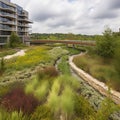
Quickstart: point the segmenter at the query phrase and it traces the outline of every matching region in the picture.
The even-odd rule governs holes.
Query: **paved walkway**
[[[24,56],[25,55],[25,51],[27,50],[21,50],[16,53],[12,55],[8,55],[3,58],[5,59],[10,59],[14,57],[20,56]]]
[[[72,69],[83,79],[90,85],[98,91],[103,95],[108,96],[110,96],[112,99],[116,104],[120,104],[120,93],[116,91],[111,89],[110,92],[110,93],[109,95],[108,88],[108,87],[105,83],[101,82],[98,80],[94,78],[84,71],[76,66],[73,62],[73,58],[76,56],[84,55],[86,53],[82,53],[78,55],[74,55],[70,57],[69,58],[69,63]]]

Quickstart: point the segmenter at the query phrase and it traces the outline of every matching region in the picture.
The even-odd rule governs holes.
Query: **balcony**
[[[24,13],[20,14],[17,14],[18,16],[23,17],[28,17],[28,14]]]
[[[11,28],[5,27],[7,28],[0,28],[0,31],[16,31],[16,29],[15,28]]]
[[[19,24],[16,26],[26,28],[31,28],[31,26],[27,24]]]
[[[34,23],[30,20],[25,18],[26,19],[18,18],[18,21],[29,23]]]
[[[20,32],[23,33],[28,33],[28,30],[20,29],[18,29],[19,34]]]
[[[2,10],[10,12],[16,13],[16,12],[15,8],[7,7],[5,8],[0,6],[0,10]]]
[[[9,18],[16,19],[16,16],[14,14],[4,13],[0,13],[0,16],[5,18]]]
[[[6,25],[16,26],[16,23],[12,21],[8,21],[6,22],[0,21],[1,24]]]

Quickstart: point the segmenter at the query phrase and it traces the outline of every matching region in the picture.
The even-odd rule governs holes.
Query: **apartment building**
[[[30,25],[28,24],[32,23],[28,18],[28,12],[18,5],[17,5],[13,3],[12,4],[10,0],[0,0],[0,44],[4,44],[9,40],[9,36],[10,36],[12,32],[16,32],[22,39],[22,40],[28,37],[29,35],[29,31]]]

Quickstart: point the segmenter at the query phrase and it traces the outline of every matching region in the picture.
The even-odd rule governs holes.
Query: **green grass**
[[[106,83],[107,84],[108,84],[113,88],[119,91],[120,91],[119,85],[120,87],[120,82],[119,78],[117,74],[118,74],[115,69],[113,65],[113,60],[110,59],[106,60],[105,60],[100,57],[96,55],[90,55],[92,54],[88,55],[89,54],[82,56],[78,56],[74,58],[73,62],[80,68],[84,70],[90,74],[94,77],[101,81]]]
[[[58,64],[58,70],[63,74],[71,74],[69,65],[68,60],[68,55],[63,55],[65,56],[62,56],[59,63]]]

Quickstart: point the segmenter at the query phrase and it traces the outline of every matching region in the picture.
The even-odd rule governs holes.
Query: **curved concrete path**
[[[10,59],[14,57],[20,56],[24,56],[25,55],[25,51],[27,50],[21,50],[19,51],[14,54],[5,56],[4,59]]]
[[[98,80],[94,78],[90,75],[81,69],[76,66],[73,62],[73,58],[77,56],[83,55],[86,53],[80,53],[82,54],[70,56],[69,59],[69,64],[72,69],[73,70],[84,80],[91,86],[98,91],[103,95],[110,97],[111,97],[111,98],[116,104],[120,104],[120,93],[116,91],[111,89],[110,91],[110,95],[108,91],[108,87],[105,83],[101,82]]]

